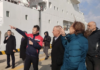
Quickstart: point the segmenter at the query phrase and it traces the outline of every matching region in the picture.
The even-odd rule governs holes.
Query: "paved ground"
[[[51,65],[51,59],[49,58],[48,60],[44,60],[40,62],[39,63],[39,70],[51,70],[50,63]],[[17,70],[22,70],[24,69],[19,67],[19,69],[14,69]],[[33,67],[31,66],[30,70],[33,70]]]
[[[8,68],[10,69],[5,69],[7,63],[5,62],[7,62],[6,57],[6,55],[0,55],[0,70],[23,70],[23,63],[21,59],[19,57],[19,53],[16,53],[15,55],[16,61],[16,65],[15,63],[16,67],[15,69]],[[43,50],[41,50],[39,57],[39,62],[40,60],[39,65],[39,70],[51,70],[50,66],[51,62],[51,58],[47,59],[49,60],[44,60],[45,56],[43,52]],[[51,53],[51,49],[49,49],[49,55]],[[33,70],[33,67],[31,67],[30,70]],[[10,62],[11,64],[13,63],[11,62]]]

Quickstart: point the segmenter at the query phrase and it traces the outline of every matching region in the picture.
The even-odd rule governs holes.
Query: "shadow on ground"
[[[52,64],[44,65],[42,65],[42,62],[39,62],[39,66],[40,66],[42,67],[38,70],[51,70],[51,69],[50,65]],[[33,65],[31,65],[30,70],[34,70],[33,67]]]
[[[2,59],[4,60],[0,60],[0,63],[2,63],[6,61],[6,59]]]
[[[22,63],[24,62],[20,59],[20,60],[15,63],[15,65],[16,67]]]

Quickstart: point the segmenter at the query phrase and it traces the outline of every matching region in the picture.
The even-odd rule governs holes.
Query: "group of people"
[[[53,32],[52,32],[54,36],[53,39],[52,43],[51,60],[51,69],[54,70],[100,70],[100,36],[100,31],[97,27],[95,22],[89,22],[87,26],[87,30],[85,30],[85,25],[81,22],[75,21],[70,27],[69,32],[67,35],[62,27],[63,26],[58,25],[53,28]],[[44,52],[46,56],[45,59],[46,61],[49,57],[48,50],[50,47],[51,37],[50,37],[48,32],[47,31],[43,34],[45,35],[43,39],[39,34],[39,31],[40,29],[38,25],[35,25],[33,28],[32,33],[28,35],[26,31],[23,31],[15,27],[11,26],[10,25],[11,29],[15,29],[18,33],[22,35],[20,50],[20,56],[22,59],[24,63],[24,70],[29,70],[32,62],[34,70],[38,70],[39,54],[40,49],[44,46]],[[9,68],[10,66],[10,54],[12,57],[12,68],[16,67],[15,66],[15,60],[14,53],[16,50],[16,40],[14,36],[12,35],[11,34],[11,30],[8,30],[7,34],[9,35],[5,37],[4,43],[7,43],[6,47],[7,61],[7,67],[5,68]]]

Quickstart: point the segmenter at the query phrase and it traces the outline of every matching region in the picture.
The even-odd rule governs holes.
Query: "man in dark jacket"
[[[43,38],[39,35],[39,31],[40,29],[38,25],[35,25],[33,28],[32,33],[30,34],[28,34],[19,29],[12,26],[11,27],[10,25],[11,29],[15,29],[16,31],[26,38],[27,38],[28,41],[27,42],[26,55],[27,53],[25,61],[24,70],[29,70],[29,69],[31,65],[31,61],[33,64],[33,66],[34,70],[38,70],[38,61],[39,51],[43,45]]]
[[[61,26],[55,26],[53,30],[53,34],[54,36],[52,46],[51,59],[52,57],[52,67],[51,65],[52,69],[53,70],[60,70],[61,67],[63,63],[64,52],[64,48],[62,44],[61,37],[61,32],[60,34]]]
[[[94,22],[89,22],[88,25],[88,31],[92,31],[92,32],[88,37],[89,48],[88,50],[87,59],[86,57],[87,70],[100,70],[100,30],[96,27],[96,23]]]
[[[47,31],[43,34],[45,34],[44,41],[43,39],[44,45],[44,52],[46,56],[45,60],[48,59],[49,55],[48,57],[48,50],[50,47],[50,45],[51,37],[50,37],[48,32]]]
[[[22,36],[20,48],[20,58],[22,58],[23,62],[25,62],[26,54],[27,41],[27,37],[26,39],[24,36]],[[23,32],[28,33],[26,31]]]
[[[12,68],[15,68],[15,58],[14,53],[16,49],[16,40],[14,36],[12,35],[11,34],[11,30],[8,30],[7,33],[8,36],[5,37],[4,44],[6,43],[6,48],[7,60],[7,67],[5,68],[9,68],[10,66],[10,54],[12,58]]]

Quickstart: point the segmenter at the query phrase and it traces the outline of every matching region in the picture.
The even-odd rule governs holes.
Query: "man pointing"
[[[43,44],[43,38],[39,35],[39,31],[40,29],[38,25],[36,25],[33,27],[32,34],[28,34],[24,32],[19,29],[12,26],[11,27],[10,25],[11,29],[15,29],[15,30],[26,38],[28,39],[26,50],[26,58],[24,68],[24,70],[29,70],[29,69],[31,65],[32,62],[33,64],[33,68],[34,70],[38,70],[38,59],[39,51],[41,48]]]

